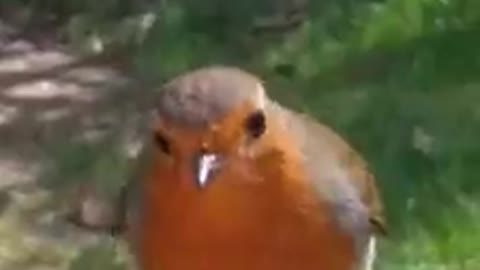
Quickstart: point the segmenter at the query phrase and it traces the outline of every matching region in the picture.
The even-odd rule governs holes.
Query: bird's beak
[[[200,153],[196,159],[195,164],[195,179],[197,183],[200,188],[204,188],[210,180],[212,176],[220,167],[221,163],[221,159],[219,155],[212,153]]]

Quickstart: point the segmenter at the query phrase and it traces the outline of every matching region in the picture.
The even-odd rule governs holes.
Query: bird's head
[[[165,84],[156,103],[156,118],[153,125],[152,136],[156,151],[155,166],[169,167],[174,174],[174,181],[180,181],[188,185],[194,184],[198,189],[204,189],[220,174],[228,168],[230,174],[234,173],[235,167],[239,171],[244,171],[241,167],[252,163],[262,152],[263,146],[269,131],[269,122],[265,106],[268,100],[261,82],[257,77],[239,69],[230,67],[207,67],[192,71],[173,79]]]

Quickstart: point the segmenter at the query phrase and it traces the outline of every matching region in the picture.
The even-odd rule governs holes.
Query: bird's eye
[[[266,125],[265,116],[263,111],[259,110],[250,114],[247,118],[245,122],[245,127],[246,131],[251,137],[256,138],[260,137],[265,131],[266,129]]]
[[[160,150],[166,154],[170,154],[171,152],[170,145],[167,139],[161,134],[157,132],[155,132],[154,135],[154,141],[156,145]]]

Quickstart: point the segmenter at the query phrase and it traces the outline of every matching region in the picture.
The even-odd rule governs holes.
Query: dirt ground
[[[85,232],[65,222],[62,216],[64,198],[47,186],[49,172],[54,171],[57,161],[51,149],[60,149],[75,143],[93,143],[108,139],[108,134],[122,133],[122,145],[127,152],[133,144],[135,136],[133,132],[145,113],[142,103],[145,96],[141,90],[136,88],[131,78],[112,66],[112,58],[91,57],[82,58],[57,47],[39,48],[27,39],[9,37],[10,30],[0,23],[0,270],[9,270],[72,269],[69,263],[82,248],[108,239]]]

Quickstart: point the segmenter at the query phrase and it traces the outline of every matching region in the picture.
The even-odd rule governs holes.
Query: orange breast
[[[198,190],[188,178],[178,174],[175,168],[154,168],[150,177],[145,183],[145,214],[140,223],[139,263],[143,270],[250,270],[261,269],[284,270],[353,270],[354,257],[352,240],[333,223],[328,209],[302,181],[293,181],[279,172],[266,175],[255,173],[256,168],[250,168],[244,163],[236,162],[234,166],[222,173],[204,190]]]

